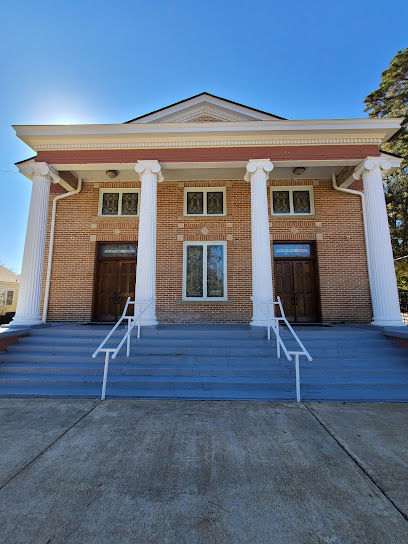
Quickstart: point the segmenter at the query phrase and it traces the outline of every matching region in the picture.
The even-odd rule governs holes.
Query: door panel
[[[118,317],[122,314],[127,298],[130,297],[134,300],[135,292],[136,270],[136,261],[119,261],[118,291],[119,295],[118,304]],[[133,312],[133,306],[131,306],[132,310]]]
[[[295,321],[296,318],[294,300],[293,264],[292,261],[275,261],[275,286],[276,296],[280,296],[285,314],[289,321]]]
[[[296,322],[317,322],[317,310],[315,282],[314,262],[311,260],[307,260],[303,261],[293,261],[294,283],[295,294],[296,314]]]
[[[97,321],[117,321],[123,311],[126,301],[128,297],[134,298],[136,271],[136,264],[135,260],[128,260],[111,259],[107,260],[100,260],[98,264],[98,270],[97,285],[95,301],[95,310],[94,314]]]
[[[275,278],[275,288],[276,296],[280,296],[287,319],[291,322],[305,323],[318,321],[318,309],[315,270],[315,262],[312,260],[294,260],[274,260]]]
[[[114,260],[108,260],[106,261],[100,261],[98,269],[98,285],[96,297],[96,305],[95,318],[99,321],[113,321],[116,319],[117,307],[116,299],[118,270],[118,263]]]

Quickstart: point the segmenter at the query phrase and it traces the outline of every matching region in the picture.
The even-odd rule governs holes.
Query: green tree
[[[392,60],[389,67],[382,74],[382,79],[380,87],[367,96],[364,102],[370,117],[399,117],[403,118],[401,129],[387,142],[383,146],[383,151],[401,156],[404,160],[401,165],[401,169],[389,175],[384,182],[384,186],[394,258],[402,257],[408,254],[408,47],[398,52]],[[400,289],[408,289],[408,258],[396,262],[397,281]]]

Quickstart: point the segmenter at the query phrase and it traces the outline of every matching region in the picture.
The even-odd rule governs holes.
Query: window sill
[[[139,220],[139,216],[92,216],[91,218],[91,222],[106,221],[132,221]]]
[[[207,300],[199,301],[177,300],[176,299],[175,304],[180,305],[235,305],[234,301],[213,301]]]
[[[286,219],[290,220],[297,219],[305,220],[306,219],[315,220],[319,220],[321,219],[321,215],[317,214],[312,215],[308,214],[276,214],[269,216],[274,220],[279,220]]]
[[[188,221],[186,220],[195,221],[204,221],[208,220],[213,221],[232,220],[232,215],[194,215],[196,216],[190,215],[183,216],[185,215],[181,216],[178,216],[178,220]]]

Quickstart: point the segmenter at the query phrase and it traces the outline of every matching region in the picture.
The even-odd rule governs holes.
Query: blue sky
[[[408,45],[405,23],[408,17],[408,2],[397,0],[388,5],[382,1],[341,0],[337,2],[295,0],[283,2],[258,0],[246,1],[212,0],[202,3],[183,0],[115,1],[74,0],[70,2],[13,0],[2,5],[2,31],[0,37],[0,195],[2,203],[0,238],[0,263],[20,272],[31,187],[31,182],[21,175],[4,171],[16,171],[15,162],[31,156],[33,152],[15,136],[12,124],[108,123],[122,122],[204,91],[291,119],[365,117],[363,100],[380,82],[381,74],[396,53]]]

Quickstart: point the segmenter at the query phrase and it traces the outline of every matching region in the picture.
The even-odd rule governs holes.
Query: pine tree
[[[392,60],[389,67],[382,74],[382,79],[380,87],[367,96],[364,102],[370,117],[399,117],[403,118],[401,129],[387,142],[382,147],[382,151],[402,156],[404,160],[401,165],[401,169],[389,175],[384,182],[384,186],[394,258],[402,257],[408,254],[408,47],[398,52]],[[408,289],[408,258],[396,262],[396,269],[399,288]]]

